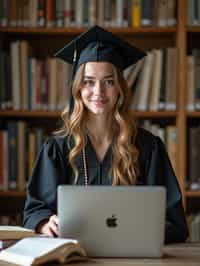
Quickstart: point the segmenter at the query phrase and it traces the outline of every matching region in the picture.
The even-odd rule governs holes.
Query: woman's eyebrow
[[[91,79],[95,79],[97,78],[93,76],[89,76],[85,75],[85,76],[82,77],[84,78]],[[104,75],[103,79],[113,78],[113,74],[105,76]]]

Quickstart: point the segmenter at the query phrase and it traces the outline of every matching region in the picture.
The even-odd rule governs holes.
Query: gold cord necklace
[[[88,186],[88,173],[87,169],[86,154],[85,147],[83,147],[82,152],[83,158],[84,172],[84,185],[87,186]]]

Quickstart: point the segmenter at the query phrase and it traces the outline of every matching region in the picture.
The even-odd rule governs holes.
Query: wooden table
[[[183,265],[192,266],[200,266],[200,243],[196,244],[183,244],[169,245],[164,248],[164,254],[161,259],[139,258],[102,258],[92,258],[85,262],[81,262],[75,263],[65,264],[65,266],[101,266],[185,266]],[[9,266],[12,264],[0,262],[0,266]],[[45,264],[51,266],[57,266],[62,264]]]
[[[93,266],[91,265],[98,266],[102,266],[100,265],[109,266],[149,266],[173,266],[185,266],[183,265],[192,266],[200,266],[200,243],[196,244],[190,244],[186,243],[188,244],[183,244],[169,245],[164,247],[164,253],[163,258],[159,259],[153,259],[133,258],[119,259],[121,258],[97,259],[93,258],[88,260],[87,262],[75,264],[76,263],[72,263],[69,265],[78,266],[83,266],[81,265],[88,266]]]

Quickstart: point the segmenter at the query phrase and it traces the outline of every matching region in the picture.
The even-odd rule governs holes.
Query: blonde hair
[[[112,134],[113,139],[112,144],[112,169],[109,169],[113,175],[113,185],[134,185],[139,174],[138,161],[138,151],[135,145],[135,141],[137,130],[136,122],[130,111],[130,107],[132,95],[130,88],[128,88],[127,84],[120,70],[113,66],[114,81],[119,90],[119,96],[115,105],[113,113]],[[63,128],[57,132],[65,136],[69,136],[68,140],[73,136],[74,144],[70,152],[68,158],[75,175],[75,183],[77,182],[78,174],[78,170],[74,161],[75,157],[82,151],[86,144],[86,136],[84,131],[86,127],[86,119],[85,119],[87,112],[82,100],[80,90],[85,68],[85,64],[82,64],[77,71],[74,81],[72,90],[72,94],[74,98],[74,107],[72,112],[69,116],[68,108],[65,108],[61,115],[64,123]]]

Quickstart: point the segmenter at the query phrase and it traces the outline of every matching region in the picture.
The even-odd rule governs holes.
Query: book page
[[[20,239],[24,237],[31,237],[36,235],[35,231],[33,230],[18,226],[0,226],[0,238],[1,240],[10,239]]]
[[[33,232],[33,230],[18,226],[0,226],[0,234],[2,230],[3,231],[7,231],[9,232],[12,231],[19,231],[22,232],[20,231],[29,232]]]
[[[31,238],[26,238],[21,240],[12,246],[8,249],[7,250],[8,252],[20,255],[24,255],[32,257],[36,257],[44,255],[57,248],[65,244],[77,244],[78,242],[77,240],[71,239],[52,238],[50,237],[35,237]]]
[[[50,237],[33,237],[29,238],[25,238],[17,242],[17,243],[10,247],[0,252],[0,260],[6,261],[8,262],[17,263],[23,265],[31,265],[31,264],[35,259],[46,255],[64,245],[71,244],[78,244],[78,241],[73,239],[52,238]]]

